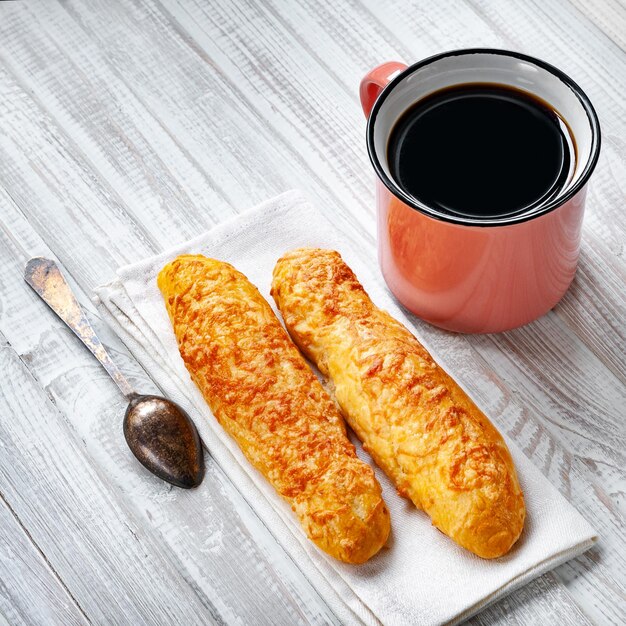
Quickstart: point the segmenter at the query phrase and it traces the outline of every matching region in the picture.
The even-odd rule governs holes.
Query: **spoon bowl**
[[[199,486],[204,476],[203,449],[196,429],[189,415],[177,404],[161,396],[135,394],[131,396],[124,418],[123,429],[128,445],[135,456],[146,468],[157,476],[176,486],[183,488],[191,488]]]

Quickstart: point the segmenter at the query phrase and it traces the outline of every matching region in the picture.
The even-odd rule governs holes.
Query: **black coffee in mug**
[[[556,197],[569,181],[575,165],[575,147],[569,127],[556,111],[541,99],[509,86],[473,83],[442,89],[420,100],[402,114],[391,132],[388,145],[388,160],[392,176],[407,195],[439,212],[479,219],[499,218],[529,212]]]

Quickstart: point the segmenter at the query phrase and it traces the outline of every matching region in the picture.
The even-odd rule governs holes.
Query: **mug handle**
[[[406,64],[400,62],[392,61],[381,64],[366,74],[360,84],[360,99],[365,116],[368,117],[376,100],[386,85],[399,73],[408,67]]]

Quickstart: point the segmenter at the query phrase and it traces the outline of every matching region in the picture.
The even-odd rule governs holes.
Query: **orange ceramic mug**
[[[363,108],[367,117],[367,146],[377,177],[378,246],[381,268],[388,286],[402,304],[423,319],[442,328],[466,333],[502,331],[523,325],[546,313],[561,299],[573,279],[578,261],[586,187],[598,159],[600,147],[600,129],[597,116],[589,100],[580,87],[560,70],[542,61],[518,53],[492,49],[467,49],[440,54],[410,66],[396,62],[386,63],[370,71],[361,82],[360,93]],[[565,119],[574,136],[576,164],[568,182],[557,196],[525,213],[489,219],[481,219],[441,213],[410,196],[394,181],[389,169],[387,152],[389,136],[398,118],[413,104],[432,93],[444,88],[467,83],[495,83],[527,91],[547,102]]]

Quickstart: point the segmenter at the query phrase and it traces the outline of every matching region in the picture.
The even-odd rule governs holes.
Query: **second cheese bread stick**
[[[347,437],[343,420],[336,407],[289,338],[267,302],[245,276],[227,263],[197,255],[182,255],[161,270],[157,280],[178,341],[180,353],[188,370],[220,424],[235,440],[247,458],[290,504],[310,539],[335,558],[351,563],[362,563],[378,552],[387,539],[390,528],[389,514],[381,495],[381,489],[370,466],[360,460]]]
[[[384,311],[374,305],[350,269],[335,250],[299,249],[287,253],[278,261],[274,270],[272,293],[292,337],[304,352],[333,383],[337,400],[346,418],[378,465],[392,478],[399,492],[429,514],[433,524],[462,546],[485,559],[504,555],[517,540],[523,528],[525,513],[524,501],[510,454],[502,437],[481,411],[408,330]]]

